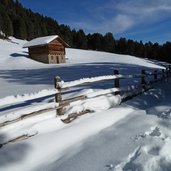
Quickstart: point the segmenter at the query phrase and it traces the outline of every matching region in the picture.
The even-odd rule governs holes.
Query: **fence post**
[[[55,89],[57,89],[58,93],[55,94],[55,99],[56,103],[60,103],[62,101],[61,88],[59,84],[62,80],[61,79],[58,75],[56,78],[55,76],[54,83]],[[58,109],[56,111],[56,115],[62,115],[63,113],[63,108]]]
[[[116,88],[120,88],[120,85],[119,78],[116,78],[114,81],[114,87]],[[117,75],[115,76],[119,75],[119,71],[118,70],[114,70],[114,75]]]
[[[143,87],[144,88],[145,88],[145,84],[146,84],[145,78],[146,74],[144,68],[141,72],[141,83]]]
[[[159,71],[155,70],[154,71],[154,81],[157,81],[157,72]]]

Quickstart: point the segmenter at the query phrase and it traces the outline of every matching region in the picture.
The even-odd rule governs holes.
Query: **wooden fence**
[[[50,108],[46,108],[30,113],[25,114],[17,118],[1,123],[0,122],[0,127],[2,127],[22,120],[25,119],[45,113],[50,111],[55,110],[57,115],[63,115],[64,113],[64,108],[70,104],[71,103],[80,100],[84,100],[89,98],[93,98],[99,96],[107,94],[120,95],[121,95],[122,99],[122,101],[125,101],[151,88],[152,84],[162,80],[168,80],[171,74],[171,65],[167,67],[165,68],[167,69],[159,70],[154,70],[153,72],[149,72],[145,70],[141,70],[141,74],[127,75],[121,75],[118,70],[114,70],[113,75],[109,75],[89,78],[86,78],[69,82],[63,82],[61,78],[59,76],[55,77],[55,88],[57,93],[55,95],[56,107]],[[79,96],[66,99],[63,98],[64,93],[70,93],[70,88],[73,87],[88,84],[103,82],[108,81],[112,81],[110,80],[114,80],[113,85],[113,87],[103,90],[84,95]],[[77,117],[91,111],[87,110],[82,112],[69,114],[66,119],[60,119],[65,123],[69,123]],[[139,84],[135,86],[135,84],[132,89],[132,83],[131,85],[127,85],[126,89],[122,84],[122,80],[126,80],[125,79],[133,80],[134,79],[139,79]],[[9,144],[7,143],[19,141],[33,136],[37,134],[28,135],[26,134],[27,135],[22,135],[14,139],[9,141],[2,144],[0,144],[0,148],[4,145]]]
[[[141,70],[140,74],[128,75],[121,75],[118,70],[114,70],[112,75],[101,76],[97,77],[87,78],[82,79],[69,82],[63,82],[61,78],[57,76],[54,81],[55,85],[56,92],[55,97],[56,104],[55,107],[45,107],[41,109],[28,113],[23,114],[20,116],[15,118],[15,119],[3,122],[0,122],[0,127],[2,127],[22,120],[39,115],[43,114],[50,111],[56,110],[56,115],[63,115],[65,111],[64,110],[66,106],[70,105],[70,103],[80,100],[85,100],[91,98],[97,97],[103,95],[110,94],[117,95],[121,95],[122,102],[134,97],[148,90],[152,85],[154,83],[161,80],[168,80],[171,74],[171,65],[166,67],[166,69],[160,70],[154,70],[153,72],[149,72],[145,70]],[[66,99],[64,99],[64,94],[68,94],[72,91],[71,88],[72,87],[102,82],[103,82],[104,85],[106,81],[114,81],[110,84],[114,85],[112,87],[104,90],[100,90],[97,92],[92,93],[78,96]],[[139,81],[137,85],[131,84],[126,87],[122,84],[122,80],[127,80],[125,79],[129,80],[138,79]],[[68,116],[69,120],[65,120],[67,124],[71,121],[70,118],[74,118],[80,115],[82,115],[82,113],[75,113],[77,114],[72,114]],[[90,112],[89,110],[85,110],[87,111],[83,111],[83,113]]]
[[[140,74],[130,75],[121,75],[118,70],[114,70],[113,75],[108,75],[96,77],[88,78],[86,78],[69,82],[64,82],[59,76],[55,77],[54,84],[55,82],[55,89],[57,89],[57,93],[55,94],[55,98],[56,102],[58,105],[56,112],[57,115],[63,115],[64,113],[64,107],[68,106],[71,103],[79,100],[83,100],[99,96],[106,94],[112,94],[116,95],[120,94],[122,97],[122,101],[128,100],[129,99],[143,92],[148,90],[152,84],[156,82],[164,79],[168,79],[171,74],[171,65],[170,65],[165,68],[167,69],[157,70],[152,71],[154,72],[149,72],[143,69]],[[63,100],[63,94],[67,92],[68,93],[71,87],[79,86],[82,85],[95,83],[108,81],[110,80],[114,80],[114,82],[113,87],[102,91],[98,93],[93,93],[89,95],[83,95]],[[122,87],[121,84],[121,80],[124,79],[133,79],[135,78],[140,80],[138,85],[133,88],[128,88],[129,86],[127,88],[127,89]],[[131,83],[130,87],[133,85]],[[151,79],[148,78],[152,77],[151,78]]]

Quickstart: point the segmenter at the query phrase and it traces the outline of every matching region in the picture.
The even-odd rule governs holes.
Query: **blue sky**
[[[98,32],[104,34],[107,32],[112,32],[115,38],[118,39],[121,37],[125,37],[128,39],[132,39],[145,42],[149,41],[163,43],[167,41],[171,41],[171,0],[84,0],[86,1],[78,0],[20,0],[24,7],[32,9],[34,12],[38,12],[44,15],[49,16],[57,20],[60,24],[64,24],[68,25],[72,28],[79,29],[83,29],[87,33],[93,33]]]

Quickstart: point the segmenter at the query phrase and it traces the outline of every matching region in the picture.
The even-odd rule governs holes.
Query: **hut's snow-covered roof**
[[[38,46],[45,45],[49,43],[55,39],[58,38],[61,40],[62,40],[62,41],[65,45],[65,46],[69,47],[69,45],[65,42],[57,35],[50,35],[52,36],[48,36],[36,38],[26,43],[25,43],[23,47],[25,48],[29,47]]]

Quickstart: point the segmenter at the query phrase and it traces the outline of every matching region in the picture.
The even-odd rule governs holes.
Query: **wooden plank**
[[[78,113],[75,113],[69,114],[67,118],[63,119],[60,120],[65,123],[69,123],[73,121],[78,117],[85,114],[95,112],[93,111],[88,109],[83,111],[82,111]]]
[[[64,48],[56,47],[51,48],[53,47],[49,48],[49,51],[60,51],[64,52]]]
[[[87,99],[86,95],[82,95],[82,96],[73,97],[73,98],[66,99],[60,102],[59,103],[59,107],[62,106],[62,107],[67,106],[71,103],[79,100],[83,100]]]
[[[56,78],[55,76],[54,82],[54,86],[56,90],[57,88],[58,93],[55,94],[55,99],[56,103],[61,103],[62,101],[62,97],[60,85],[61,81],[62,81],[60,77],[58,75]],[[56,110],[56,115],[62,115],[63,113],[63,108],[62,107]]]
[[[25,134],[17,137],[4,143],[0,144],[0,148],[4,147],[3,146],[8,144],[11,143],[20,141],[25,140],[34,136],[38,134],[36,133],[29,135]]]
[[[0,123],[0,127],[6,126],[10,124],[15,123],[22,120],[33,117],[34,116],[36,116],[46,112],[52,111],[56,109],[57,108],[46,108],[48,109],[44,109],[32,112],[31,113],[25,114],[20,117],[13,120],[8,121]]]
[[[55,55],[65,55],[65,52],[64,51],[60,51],[56,50],[57,51],[51,50],[49,50],[49,54],[52,55],[50,54]]]
[[[30,53],[43,52],[48,52],[48,48],[46,46],[43,46],[39,47],[30,47],[29,50]]]
[[[63,48],[64,50],[65,47],[63,45],[59,44],[51,44],[53,45],[48,45],[48,48]]]

